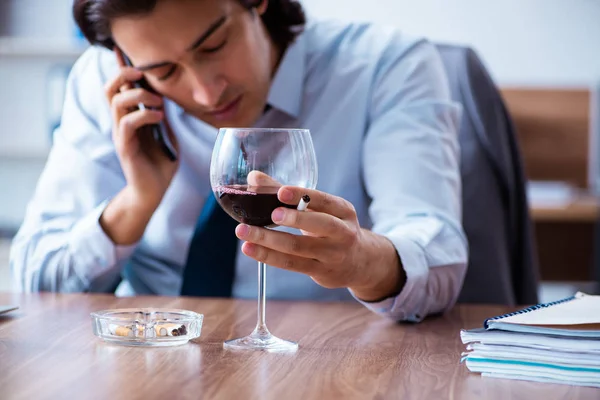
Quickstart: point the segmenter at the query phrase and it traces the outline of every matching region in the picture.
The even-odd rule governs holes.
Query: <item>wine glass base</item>
[[[241,338],[226,341],[222,344],[224,348],[230,350],[242,350],[244,351],[249,350],[256,351],[279,352],[295,352],[298,348],[298,344],[294,342],[289,341],[278,338],[272,335],[262,336],[249,335]]]

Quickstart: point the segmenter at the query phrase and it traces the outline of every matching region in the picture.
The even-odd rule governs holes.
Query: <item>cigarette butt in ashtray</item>
[[[134,335],[133,330],[126,326],[114,325],[110,324],[109,329],[110,333],[117,336],[129,337],[133,337]]]
[[[155,335],[164,337],[169,336],[177,336],[186,335],[187,331],[186,326],[181,324],[176,324],[168,323],[166,324],[158,324],[151,327],[147,327],[147,330],[154,329]],[[113,324],[109,325],[109,330],[112,335],[127,337],[145,337],[145,329],[140,326],[137,329],[137,335],[135,335],[132,327]]]
[[[161,325],[155,325],[155,329],[157,336],[176,336],[185,335],[187,332],[185,325],[175,324],[163,324]]]

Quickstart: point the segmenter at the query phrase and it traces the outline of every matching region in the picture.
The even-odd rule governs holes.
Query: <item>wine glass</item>
[[[279,188],[284,185],[315,189],[317,181],[317,162],[309,130],[305,129],[237,128],[220,128],[213,152],[210,169],[210,179],[213,192],[222,208],[235,220],[245,224],[269,228],[276,227],[271,218],[271,213],[278,207],[296,208],[279,201],[277,195]],[[244,350],[295,351],[298,347],[297,343],[277,338],[270,333],[266,325],[266,265],[258,261],[258,319],[256,327],[251,334],[245,337],[224,342],[224,347],[228,349]]]

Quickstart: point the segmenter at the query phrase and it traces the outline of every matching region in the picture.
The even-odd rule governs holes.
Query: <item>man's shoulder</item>
[[[425,38],[409,34],[393,26],[368,22],[348,22],[337,20],[310,20],[306,27],[307,55],[311,58],[316,58],[326,62],[337,61],[343,64],[350,62],[356,62],[366,65],[376,65],[386,58],[395,58],[399,57],[421,43],[428,42]]]
[[[111,137],[112,123],[110,108],[105,96],[104,89],[106,82],[114,78],[118,71],[118,66],[113,52],[96,46],[91,46],[77,59],[71,70],[68,81],[64,107],[64,120],[63,125],[66,135],[73,136],[72,140],[80,140],[83,132],[80,125],[74,129],[67,129],[82,118],[94,125],[96,134],[100,132],[102,137]],[[90,131],[86,131],[84,135],[88,138],[98,135],[90,135]]]
[[[118,65],[113,52],[104,48],[96,46],[91,46],[84,51],[74,64],[71,72],[72,78],[80,80],[82,79],[89,83],[104,83],[114,77],[118,72]]]

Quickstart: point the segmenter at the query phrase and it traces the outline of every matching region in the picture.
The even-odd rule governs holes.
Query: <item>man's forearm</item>
[[[364,264],[364,270],[366,285],[359,287],[350,287],[355,296],[364,301],[371,302],[379,301],[396,295],[400,293],[406,282],[406,275],[399,256],[394,246],[390,240],[383,236],[379,235],[367,230],[362,230],[368,242],[368,256]]]

